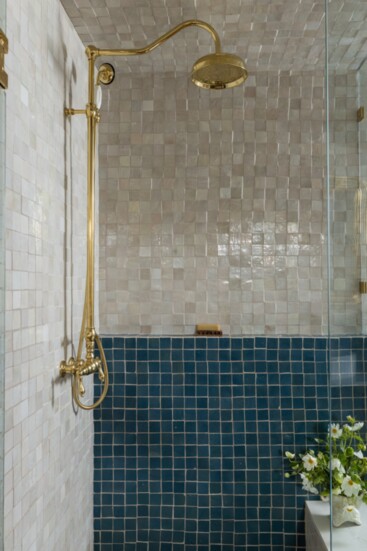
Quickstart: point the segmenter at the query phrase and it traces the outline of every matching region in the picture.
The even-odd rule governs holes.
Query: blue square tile
[[[338,421],[353,410],[364,416],[364,362],[367,358],[366,339],[357,337],[328,338],[322,337],[246,337],[242,338],[142,337],[115,337],[106,347],[111,359],[111,388],[101,410],[94,412],[95,430],[95,540],[106,549],[120,545],[125,529],[128,541],[124,543],[125,551],[159,551],[160,546],[171,546],[172,551],[205,551],[209,540],[211,551],[239,550],[245,545],[251,550],[266,551],[271,541],[273,551],[280,547],[269,519],[276,528],[288,535],[303,531],[297,520],[302,518],[303,494],[295,500],[294,487],[283,479],[284,460],[279,454],[282,441],[285,448],[302,449],[318,422],[328,422],[327,385],[327,346],[331,343],[334,366],[350,377],[353,363],[355,386],[333,387],[332,410]],[[258,499],[260,516],[252,519],[248,507]],[[184,544],[187,533],[195,533],[195,542]],[[258,456],[258,448],[266,450],[267,457]],[[296,540],[286,538],[289,551]],[[112,514],[121,524],[111,525]],[[135,543],[138,533],[145,542]],[[257,494],[260,481],[262,494]],[[99,543],[103,535],[107,542]],[[150,531],[153,538],[148,544]],[[294,512],[293,519],[287,511]]]

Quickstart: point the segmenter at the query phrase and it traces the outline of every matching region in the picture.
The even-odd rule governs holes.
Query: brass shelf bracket
[[[8,40],[4,32],[0,29],[0,84],[1,88],[6,89],[8,88],[8,76],[5,70],[5,56],[8,52]]]
[[[364,106],[361,106],[357,111],[357,122],[362,122],[364,120],[365,116],[365,110]]]

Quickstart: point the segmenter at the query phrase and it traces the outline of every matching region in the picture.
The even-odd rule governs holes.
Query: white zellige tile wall
[[[9,87],[7,94],[6,261],[6,387],[5,396],[6,418],[5,451],[5,551],[88,551],[92,549],[92,415],[87,412],[73,413],[69,381],[61,382],[58,378],[58,363],[71,355],[71,338],[76,342],[81,319],[85,270],[86,156],[86,123],[84,117],[74,117],[72,121],[65,120],[62,109],[71,102],[75,108],[86,104],[87,65],[83,47],[58,0],[9,0],[8,5],[7,28],[10,50],[7,60]]]
[[[159,74],[136,77],[122,71],[105,96],[101,128],[100,309],[103,332],[111,333],[193,334],[196,323],[220,323],[227,334],[322,334],[327,332],[327,295],[325,143],[324,73],[276,71],[251,73],[244,86],[224,91],[200,90],[191,84],[189,75]],[[336,145],[332,150],[332,208],[337,208],[332,224],[335,259],[332,273],[333,329],[337,334],[359,332],[360,302],[358,291],[358,251],[349,245],[356,240],[355,205],[357,158],[356,87],[355,72],[332,79],[333,100],[332,115],[335,119],[332,140]]]

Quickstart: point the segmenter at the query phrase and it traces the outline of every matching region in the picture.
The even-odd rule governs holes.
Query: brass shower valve
[[[84,376],[89,375],[101,370],[101,360],[98,358],[94,358],[91,360],[88,359],[84,361],[82,359],[82,366],[78,371],[78,375],[80,376]]]
[[[68,374],[73,375],[77,372],[76,362],[74,358],[72,357],[67,361],[65,360],[61,361],[59,368],[59,372],[61,377],[63,377]]]
[[[102,365],[100,358],[88,358],[85,360],[81,359],[77,360],[72,357],[67,361],[62,361],[59,368],[60,376],[63,377],[66,375],[74,375],[80,378],[98,372],[99,379],[103,382],[105,377],[104,376]]]

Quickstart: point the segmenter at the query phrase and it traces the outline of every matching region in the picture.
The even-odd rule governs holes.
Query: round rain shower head
[[[233,54],[219,52],[206,55],[198,60],[194,65],[191,74],[192,80],[197,86],[208,89],[224,89],[233,87],[243,83],[249,75],[241,58]]]

